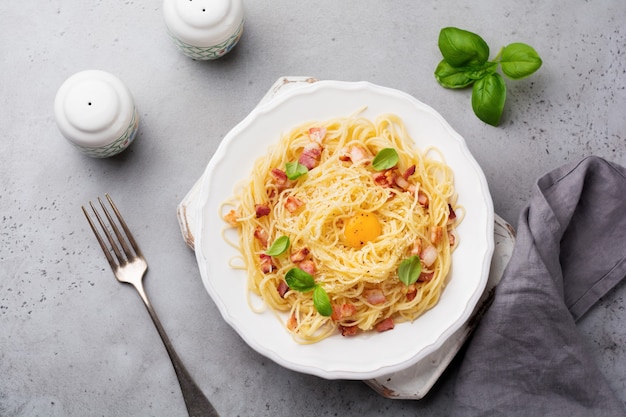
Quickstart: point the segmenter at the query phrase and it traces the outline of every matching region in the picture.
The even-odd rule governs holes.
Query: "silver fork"
[[[116,206],[109,195],[105,195],[123,231],[123,235],[113,218],[100,198],[98,200],[107,220],[108,225],[115,235],[114,237],[91,201],[89,203],[94,214],[111,247],[108,247],[84,206],[81,207],[112,269],[117,280],[122,283],[128,283],[135,287],[145,305],[164,344],[172,363],[180,385],[185,403],[190,417],[220,417],[215,409],[192,378],[174,349],[145,292],[142,281],[148,266],[135,240]]]

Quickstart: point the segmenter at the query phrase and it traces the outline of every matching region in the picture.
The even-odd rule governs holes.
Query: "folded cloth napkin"
[[[575,164],[569,164],[553,171],[539,179],[529,204],[520,216],[514,250],[497,289],[493,303],[473,335],[462,362],[456,382],[454,416],[603,416],[626,416],[624,404],[618,399],[597,367],[574,323],[595,303],[626,276],[626,169],[597,157],[588,157]]]

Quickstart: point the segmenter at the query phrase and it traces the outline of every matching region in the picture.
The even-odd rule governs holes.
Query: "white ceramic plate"
[[[289,91],[256,108],[225,137],[206,168],[196,208],[197,212],[195,251],[204,285],[225,319],[252,348],[286,368],[330,379],[347,379],[364,380],[380,377],[409,367],[440,347],[468,318],[485,287],[494,246],[493,239],[494,220],[493,205],[484,175],[462,139],[436,111],[406,93],[364,82],[319,81],[313,84]],[[249,174],[255,160],[266,153],[269,146],[278,141],[281,135],[302,122],[350,115],[365,106],[363,116],[373,118],[382,113],[394,113],[401,117],[418,149],[433,145],[441,150],[455,174],[455,185],[459,195],[458,203],[466,209],[466,215],[458,230],[460,244],[453,254],[453,265],[449,282],[436,306],[412,323],[399,324],[391,332],[363,334],[347,339],[338,334],[312,345],[297,345],[273,312],[255,313],[248,306],[245,272],[231,269],[228,261],[239,253],[224,241],[221,234],[224,224],[219,214],[220,204],[232,195],[235,184]]]

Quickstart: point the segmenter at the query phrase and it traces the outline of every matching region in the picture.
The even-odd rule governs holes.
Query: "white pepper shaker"
[[[56,122],[63,136],[82,152],[91,157],[103,158],[112,156],[125,150],[134,140],[138,129],[138,113],[131,93],[121,80],[108,72],[97,70],[85,70],[77,73],[69,77],[61,86],[57,92],[54,104],[54,111]]]
[[[221,57],[230,51],[238,42],[242,34],[244,22],[243,0],[163,0],[163,14],[170,37],[185,56],[198,60],[213,60]]]

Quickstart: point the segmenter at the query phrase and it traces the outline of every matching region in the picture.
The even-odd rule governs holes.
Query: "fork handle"
[[[177,354],[149,300],[141,282],[139,283],[133,283],[144,303],[161,338],[173,365],[177,378],[179,382],[185,403],[190,417],[219,417],[219,415],[202,391],[195,382]]]

